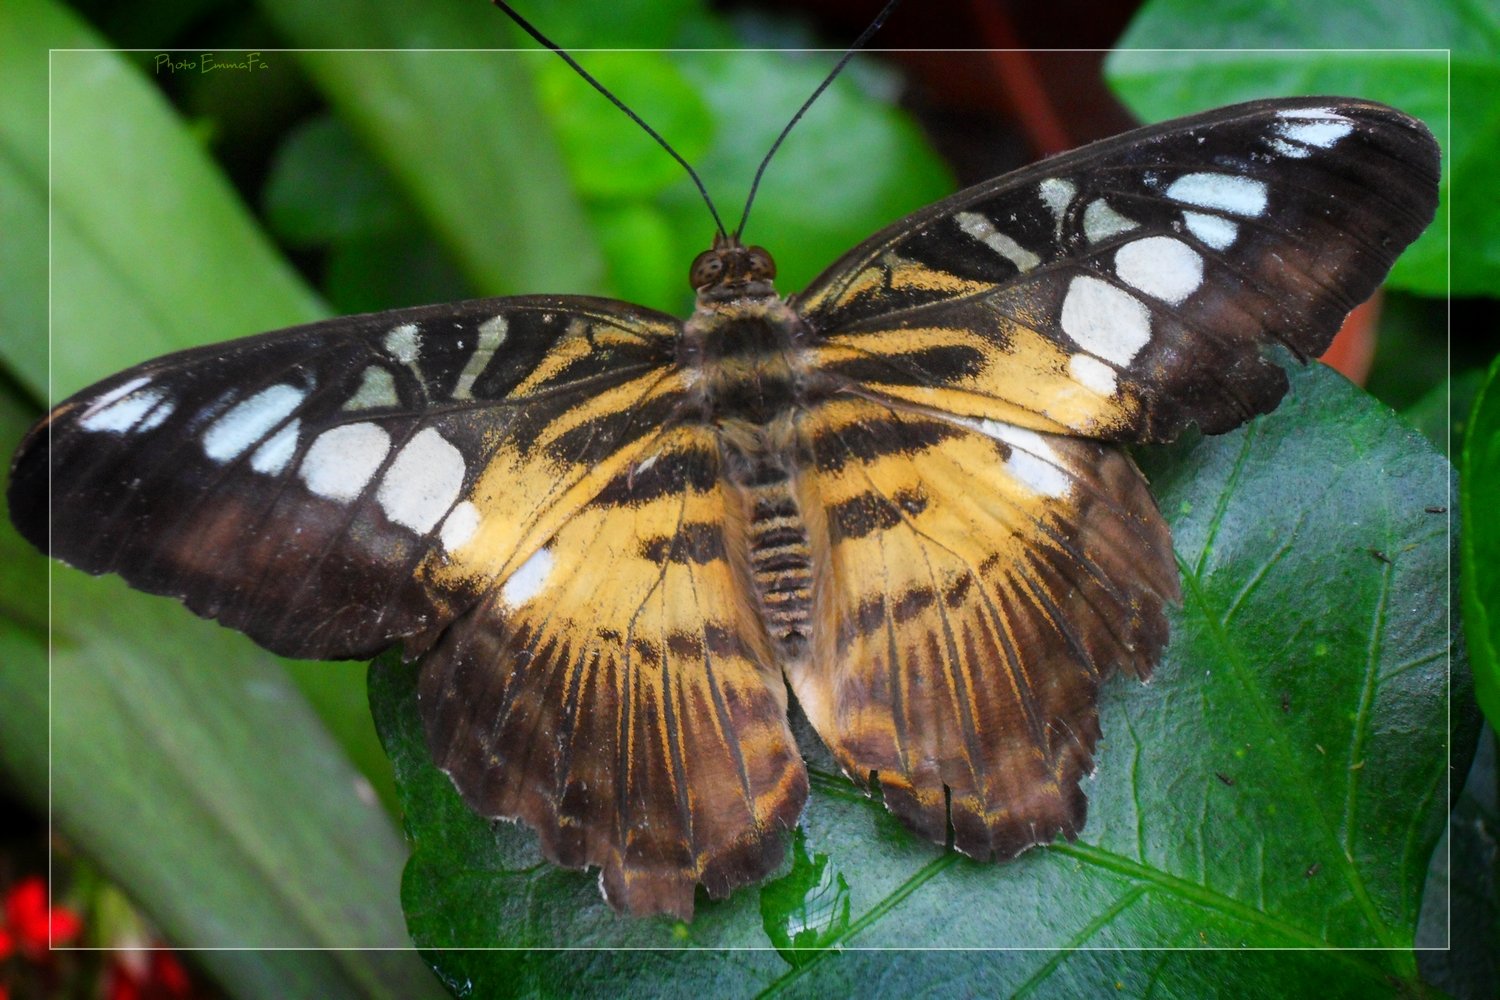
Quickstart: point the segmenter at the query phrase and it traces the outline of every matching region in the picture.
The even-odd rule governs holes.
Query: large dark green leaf
[[[488,823],[465,810],[447,779],[427,762],[413,695],[413,666],[378,660],[370,684],[378,726],[395,762],[414,850],[402,890],[410,929],[420,946],[727,947],[764,949],[725,956],[738,991],[856,982],[860,965],[838,949],[911,947],[1076,949],[1084,947],[1375,948],[1317,964],[1332,993],[1347,995],[1415,978],[1411,948],[1427,861],[1447,816],[1449,629],[1446,571],[1451,543],[1445,505],[1450,467],[1417,433],[1326,369],[1296,372],[1293,395],[1276,413],[1232,434],[1148,453],[1144,463],[1174,531],[1185,592],[1168,653],[1149,687],[1115,681],[1103,693],[1103,731],[1088,827],[1077,843],[1033,851],[1007,866],[980,865],[918,842],[836,773],[810,734],[801,738],[814,772],[812,796],[783,874],[717,903],[702,898],[694,923],[617,918],[601,900],[594,877],[545,864],[526,829]],[[428,957],[446,980],[491,984],[526,975],[536,992],[576,988],[595,995],[623,989],[623,977],[660,971],[663,994],[700,993],[709,970],[643,957],[440,953]],[[1055,995],[1105,973],[1133,983],[1161,960],[1038,958],[1003,962],[995,983],[1033,981]],[[894,989],[938,988],[951,975],[977,989],[991,972],[956,973],[945,955],[909,958],[881,981]],[[1466,724],[1452,752],[1457,760],[1472,753],[1473,727]],[[1276,972],[1263,967],[1244,983],[1249,987]]]
[[[1418,962],[1425,982],[1454,996],[1478,998],[1500,996],[1500,872],[1496,865],[1496,830],[1500,828],[1500,784],[1497,780],[1495,732],[1488,726],[1483,730],[1469,775],[1451,813],[1446,839],[1435,849],[1418,942]]]
[[[1484,294],[1500,284],[1500,207],[1483,194],[1493,164],[1500,155],[1500,117],[1492,96],[1500,82],[1500,24],[1493,5],[1444,0],[1425,3],[1246,4],[1232,0],[1155,0],[1143,7],[1107,62],[1107,78],[1137,115],[1150,122],[1253,97],[1302,94],[1337,94],[1382,100],[1424,120],[1444,148],[1442,204],[1452,201],[1452,290],[1462,294]],[[1390,280],[1394,286],[1431,295],[1448,293],[1448,210],[1440,206],[1436,221],[1397,263]],[[1449,136],[1450,46],[1455,130]]]
[[[1463,521],[1462,546],[1460,558],[1462,599],[1467,639],[1479,702],[1492,725],[1500,724],[1500,517],[1496,517],[1500,502],[1500,359],[1496,359],[1470,413],[1464,439],[1459,498]]]

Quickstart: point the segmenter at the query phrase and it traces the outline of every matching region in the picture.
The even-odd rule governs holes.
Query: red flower
[[[34,961],[44,955],[49,947],[68,944],[80,933],[82,926],[79,916],[67,907],[48,905],[46,884],[40,876],[32,876],[18,882],[7,892],[4,903],[4,920],[0,927],[0,959],[17,950]]]
[[[117,952],[108,967],[105,994],[107,1000],[185,1000],[193,995],[191,983],[186,970],[173,952],[167,950]]]

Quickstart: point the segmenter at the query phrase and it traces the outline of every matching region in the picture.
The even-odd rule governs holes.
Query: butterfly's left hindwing
[[[369,655],[401,639],[418,649],[570,514],[570,490],[628,460],[675,401],[669,371],[677,320],[603,300],[536,298],[479,301],[344,318],[168,356],[121,373],[66,400],[27,436],[15,458],[9,496],[14,522],[33,544],[90,573],[116,572],[140,589],[175,597],[285,655],[331,658]]]
[[[545,856],[568,867],[598,866],[607,898],[620,910],[692,917],[695,886],[701,882],[715,897],[767,875],[785,855],[784,832],[795,824],[807,795],[807,774],[787,724],[785,687],[732,555],[742,531],[720,477],[718,445],[707,428],[687,426],[666,431],[629,467],[616,471],[522,567],[450,628],[424,662],[419,697],[434,758],[481,815],[521,819],[538,833]]]
[[[1421,123],[1385,106],[1332,97],[1251,102],[1144,128],[1061,155],[966,190],[903,219],[845,254],[797,299],[816,334],[819,367],[897,402],[1044,431],[1131,442],[1170,441],[1192,422],[1211,434],[1228,430],[1276,406],[1288,384],[1270,349],[1279,344],[1300,359],[1323,353],[1345,315],[1374,291],[1400,252],[1431,221],[1437,200],[1438,147]]]

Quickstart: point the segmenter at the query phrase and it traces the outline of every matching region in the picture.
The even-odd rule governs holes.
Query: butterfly
[[[808,796],[808,774],[787,720],[792,697],[843,769],[919,836],[995,861],[1083,828],[1101,682],[1117,671],[1145,679],[1163,650],[1179,585],[1167,527],[1123,444],[1171,441],[1192,425],[1219,434],[1277,406],[1288,384],[1276,356],[1314,357],[1434,215],[1439,151],[1421,123],[1384,105],[1327,96],[1250,102],[1125,133],[972,187],[900,220],[851,249],[796,296],[779,297],[770,253],[723,236],[690,267],[697,307],[687,320],[622,302],[570,295],[489,299],[340,318],[158,358],[114,375],[60,403],[20,444],[8,492],[21,534],[62,561],[167,595],[289,657],[362,658],[394,645],[419,662],[419,706],[432,756],[479,814],[524,822],[558,865],[599,868],[605,898],[623,912],[691,917],[697,885],[718,898],[775,870]]]

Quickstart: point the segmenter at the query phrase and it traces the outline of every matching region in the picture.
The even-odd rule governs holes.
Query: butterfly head
[[[758,246],[744,247],[737,236],[716,235],[712,248],[698,255],[691,266],[690,281],[701,303],[731,299],[775,297],[773,283],[776,271],[775,264],[768,251]]]

